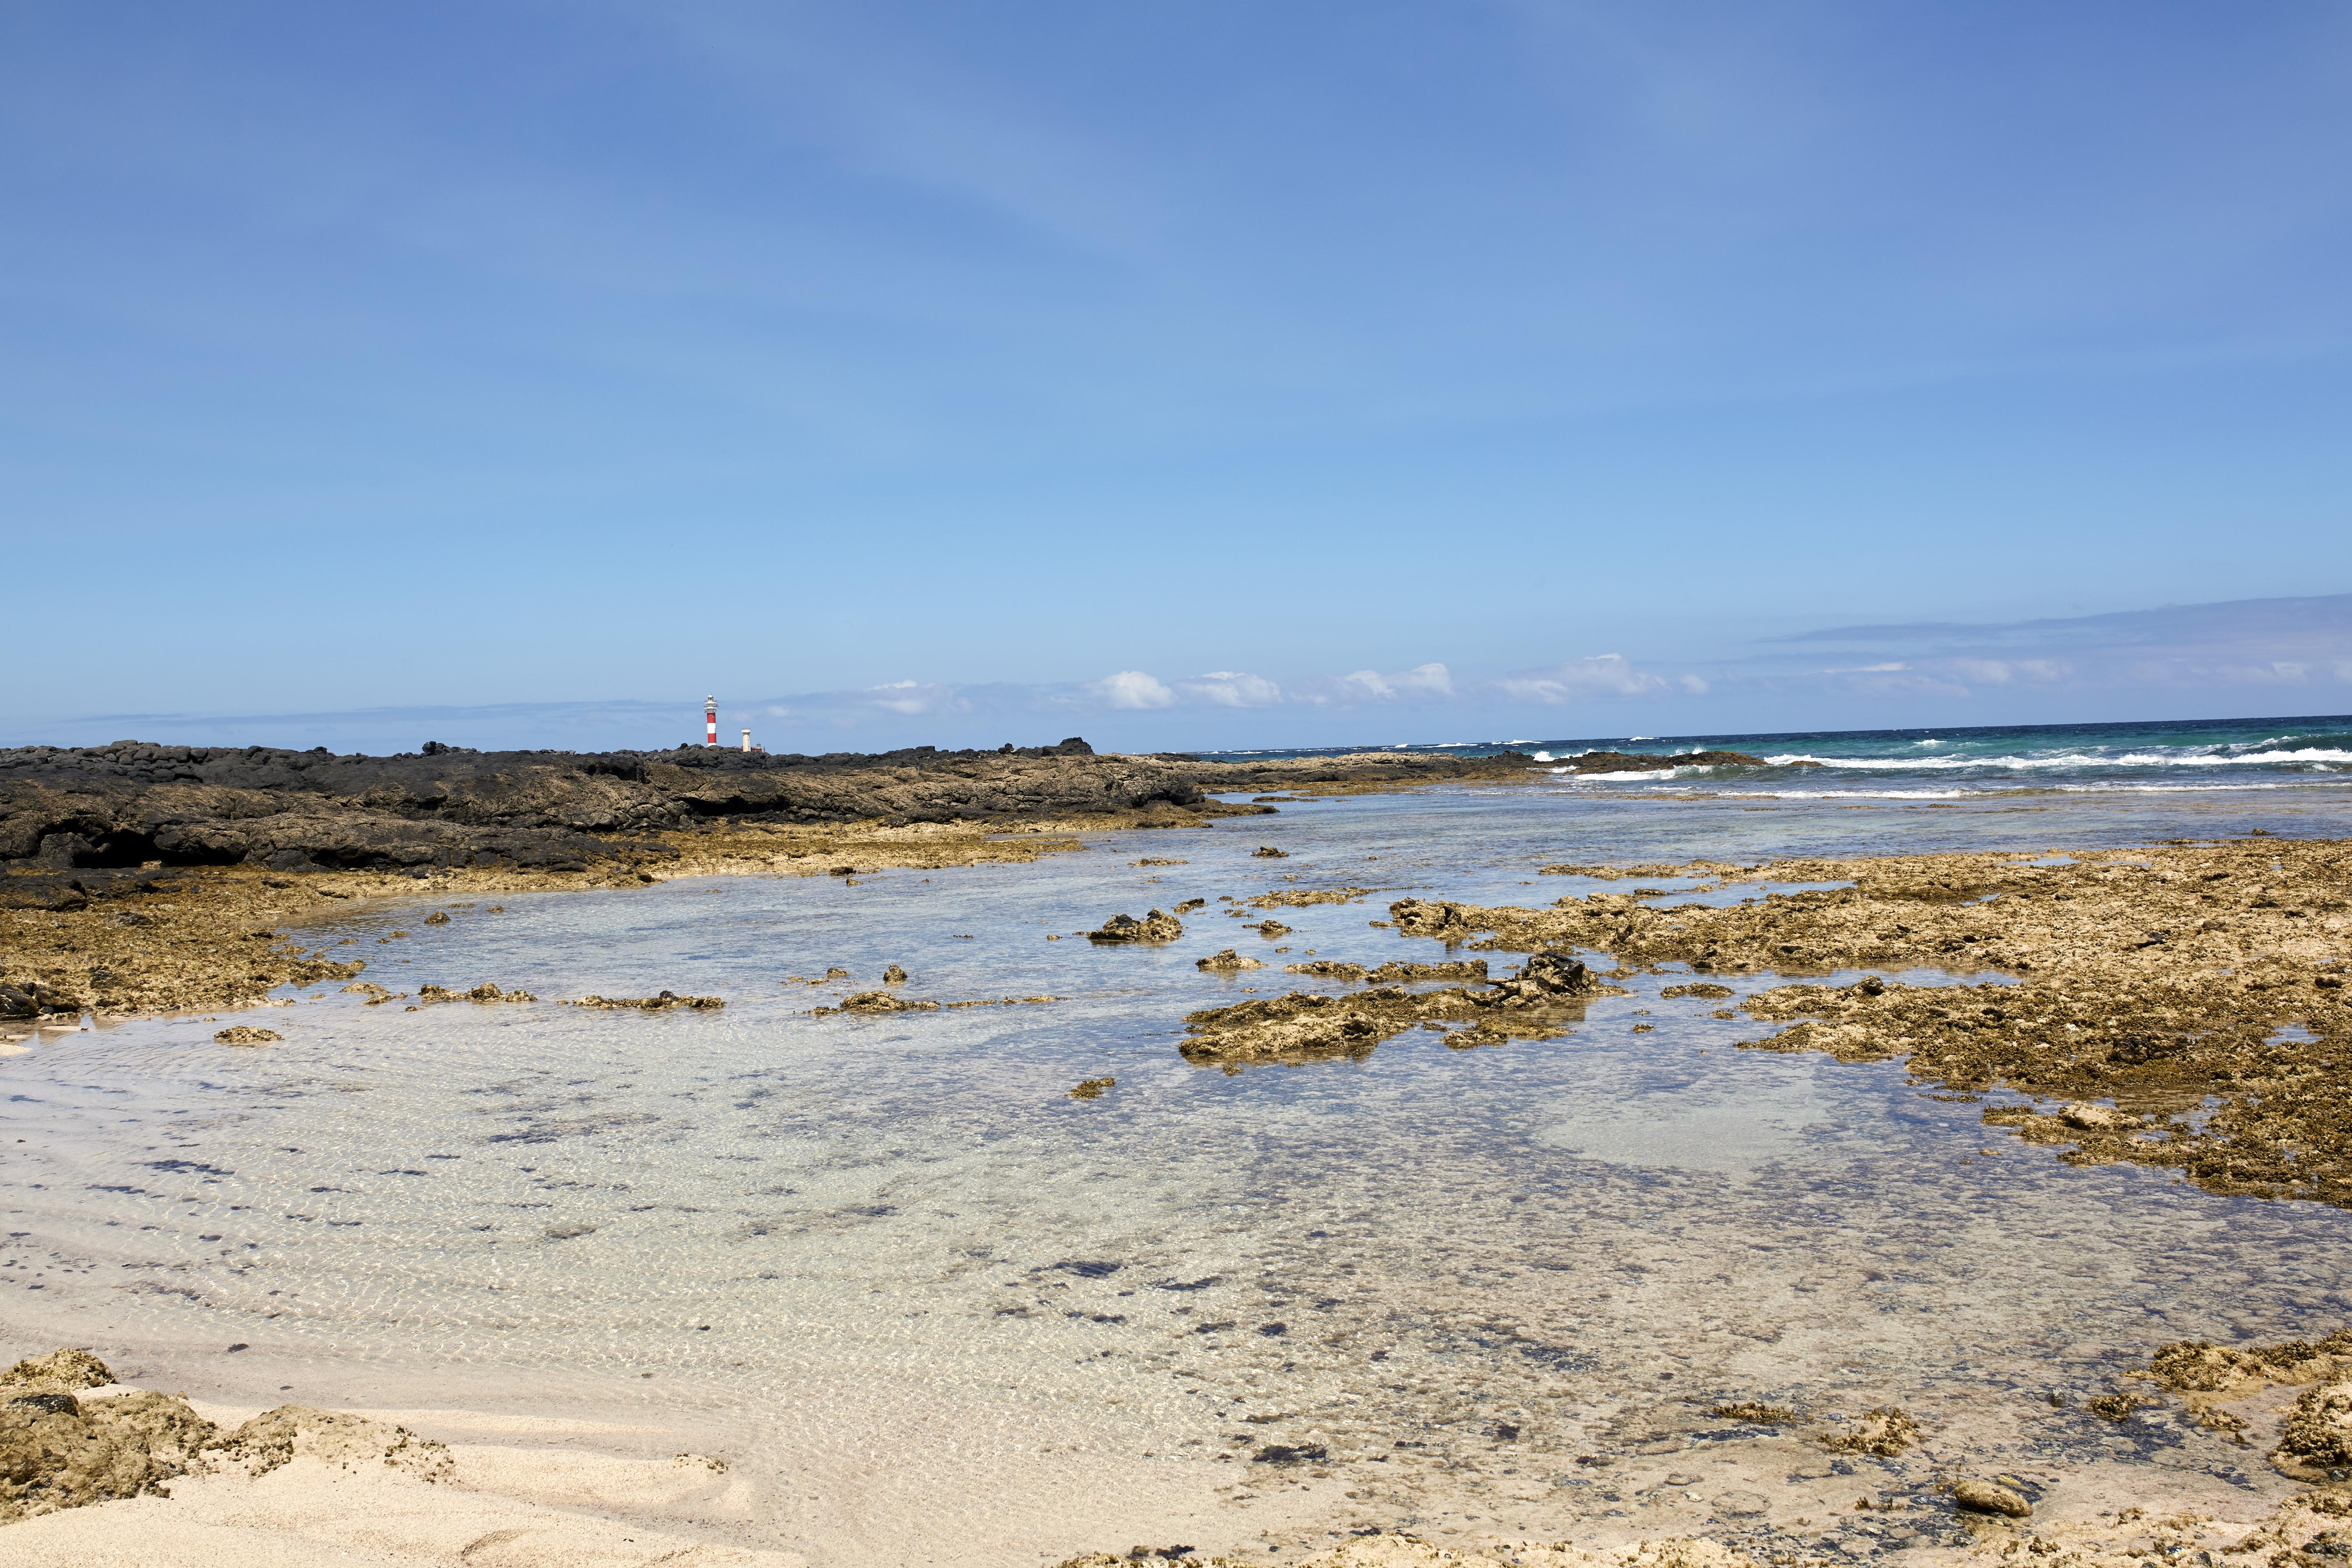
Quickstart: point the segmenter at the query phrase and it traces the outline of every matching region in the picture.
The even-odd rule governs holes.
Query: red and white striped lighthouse
[[[706,745],[715,747],[717,743],[718,730],[716,713],[715,696],[706,698]]]

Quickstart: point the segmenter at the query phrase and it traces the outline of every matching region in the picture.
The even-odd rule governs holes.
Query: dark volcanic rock
[[[625,847],[646,856],[671,853],[649,836],[728,822],[815,826],[866,821],[992,824],[1108,813],[1181,813],[1205,804],[1191,768],[1153,759],[1097,755],[1075,737],[1055,746],[1002,752],[945,752],[928,747],[879,754],[775,755],[703,747],[656,752],[477,752],[432,744],[422,754],[374,757],[254,748],[196,748],[128,742],[96,748],[28,747],[0,751],[0,866],[64,874],[143,866],[256,864],[284,871],[492,865],[575,871]],[[101,896],[84,875],[7,879],[7,901],[62,908]]]

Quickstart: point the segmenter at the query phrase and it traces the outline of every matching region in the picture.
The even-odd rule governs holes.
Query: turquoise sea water
[[[1693,739],[1832,765],[1469,785],[1304,803],[1190,830],[1103,835],[1038,863],[835,878],[688,879],[639,889],[474,897],[423,886],[415,900],[323,911],[306,935],[361,939],[383,984],[524,986],[545,1002],[404,1010],[324,990],[239,1016],[286,1036],[264,1050],[215,1045],[223,1016],[131,1020],[36,1037],[0,1063],[0,1352],[85,1342],[147,1383],[256,1403],[466,1406],[692,1426],[767,1498],[761,1530],[822,1564],[1053,1562],[1081,1549],[1170,1539],[1236,1548],[1278,1491],[1323,1531],[1395,1525],[1435,1536],[1727,1527],[1709,1498],[1762,1489],[1768,1512],[1739,1517],[1757,1548],[1868,1559],[1882,1544],[1871,1521],[1823,1524],[1770,1452],[1694,1419],[1714,1399],[1787,1402],[1820,1421],[1894,1401],[1929,1422],[1931,1448],[1822,1485],[1921,1490],[1944,1461],[2005,1469],[2053,1487],[2095,1465],[2240,1492],[2266,1483],[2245,1452],[2156,1411],[2114,1426],[2080,1405],[2168,1339],[2265,1340],[2326,1331],[2352,1317],[2352,1226],[2339,1210],[2210,1197],[2153,1170],[2066,1167],[1884,1065],[1736,1051],[1753,1026],[1639,977],[1558,1039],[1461,1052],[1416,1031],[1355,1060],[1223,1073],[1175,1051],[1188,1010],[1316,983],[1284,963],[1441,956],[1373,922],[1400,896],[1530,904],[1618,884],[1536,874],[1544,864],[1982,848],[2029,853],[2249,833],[2352,837],[2352,748],[2344,720],[2094,730]],[[898,963],[912,996],[1061,1000],[880,1017],[815,1014]],[[1165,948],[1098,949],[1071,933],[1193,897],[1210,900]],[[724,995],[721,1013],[653,1016],[564,1008],[554,998],[665,989]],[[1291,933],[1264,938],[1221,901],[1279,889],[1348,887],[1359,900],[1276,910]],[[1266,1444],[1324,1447],[1326,1476],[1250,1460]],[[1215,975],[1195,963],[1231,945],[1268,967]],[[1100,1075],[1118,1086],[1092,1103],[1066,1091]],[[1930,1497],[1915,1523],[1952,1534]]]

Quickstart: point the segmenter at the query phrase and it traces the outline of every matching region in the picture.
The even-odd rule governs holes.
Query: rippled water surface
[[[293,1388],[291,1396],[626,1412],[634,1402],[706,1424],[773,1489],[780,1535],[824,1560],[825,1540],[882,1542],[952,1490],[1088,1486],[1111,1514],[1266,1469],[1212,1458],[1275,1443],[1383,1457],[1383,1519],[1438,1517],[1491,1477],[1544,1477],[1552,1512],[1622,1510],[1572,1464],[1597,1443],[1675,1442],[1696,1398],[1763,1398],[1850,1413],[1883,1398],[1953,1411],[2090,1390],[2166,1339],[2280,1337],[2335,1324],[2352,1270],[2352,1233],[2337,1210],[2217,1199],[2137,1168],[2072,1169],[1979,1124],[1980,1107],[1922,1093],[1899,1068],[1734,1051],[1744,1027],[1642,979],[1559,1039],[1465,1051],[1409,1033],[1359,1061],[1229,1072],[1189,1067],[1174,1048],[1189,1009],[1301,985],[1282,963],[1441,956],[1370,922],[1401,895],[1538,903],[1595,884],[1534,873],[1551,861],[2096,846],[2244,831],[2342,835],[2336,790],[2084,797],[2060,809],[1995,800],[1952,810],[1469,789],[1307,804],[1196,831],[1111,835],[1034,864],[832,879],[731,879],[457,903],[446,927],[419,925],[414,904],[347,913],[320,937],[411,930],[368,973],[398,990],[493,981],[549,1001],[406,1010],[328,992],[256,1016],[287,1037],[264,1050],[214,1045],[220,1019],[150,1020],[55,1036],[2,1059],[0,1320],[14,1342],[99,1343],[190,1386]],[[1985,1436],[2012,1465],[2109,1452],[2229,1478],[2245,1459],[2210,1436],[2063,1414]],[[909,996],[1060,1000],[883,1017],[812,1016],[898,962]],[[1293,934],[1265,940],[1216,900],[1287,887],[1374,888],[1363,901],[1276,910]],[[1071,932],[1199,896],[1183,940],[1160,949],[1097,949]],[[649,1016],[564,1008],[552,998],[664,990],[724,995],[723,1012]],[[1194,961],[1230,944],[1274,967],[1216,978]],[[1067,1099],[1076,1081],[1116,1077],[1099,1101]]]

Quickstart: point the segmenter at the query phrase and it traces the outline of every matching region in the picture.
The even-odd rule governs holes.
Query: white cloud
[[[1998,659],[1958,658],[1936,662],[1936,668],[1965,682],[1985,685],[2007,685],[2018,681],[2056,681],[2071,674],[2071,668],[2063,661],[2049,659]]]
[[[867,689],[862,695],[866,702],[906,716],[970,710],[970,706],[952,687],[908,679]]]
[[[1175,692],[1149,674],[1139,671],[1121,671],[1090,683],[1087,689],[1108,706],[1117,709],[1143,710],[1164,708],[1174,705],[1178,700]]]
[[[1227,707],[1257,707],[1276,705],[1284,700],[1281,687],[1273,680],[1254,674],[1228,671],[1214,671],[1177,682],[1177,689],[1189,700]]]
[[[1665,679],[1639,669],[1621,655],[1612,653],[1564,662],[1558,665],[1502,679],[1494,683],[1496,689],[1517,700],[1559,704],[1580,698],[1606,695],[1622,696],[1645,695],[1668,689]]]

